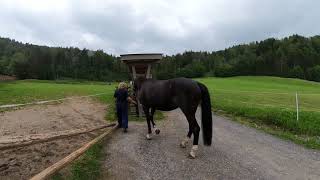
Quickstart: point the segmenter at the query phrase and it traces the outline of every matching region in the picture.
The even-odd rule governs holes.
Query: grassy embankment
[[[289,139],[299,144],[305,145],[306,147],[320,149],[320,83],[294,79],[271,77],[234,77],[230,78],[205,78],[197,79],[207,85],[212,96],[213,109],[219,113],[234,117],[231,118],[240,122],[278,136],[285,139]],[[295,95],[298,91],[299,109],[299,121],[296,117],[296,106]]]

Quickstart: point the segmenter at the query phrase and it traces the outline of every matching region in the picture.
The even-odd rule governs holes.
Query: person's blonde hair
[[[120,82],[118,86],[118,89],[122,89],[127,88],[127,84],[124,82]]]

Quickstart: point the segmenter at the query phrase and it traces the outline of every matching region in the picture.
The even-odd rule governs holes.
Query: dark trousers
[[[117,103],[116,105],[117,111],[118,123],[120,126],[120,127],[124,128],[128,128],[128,104],[126,103]]]

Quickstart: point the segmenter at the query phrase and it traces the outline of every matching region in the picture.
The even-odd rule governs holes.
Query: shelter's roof
[[[149,53],[145,54],[123,54],[119,56],[121,56],[121,60],[126,63],[147,63],[154,62],[158,61],[162,59],[162,54],[160,53]]]

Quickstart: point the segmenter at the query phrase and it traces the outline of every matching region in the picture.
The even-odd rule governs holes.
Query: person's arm
[[[129,102],[134,104],[137,105],[136,101],[135,101],[130,97],[127,98],[127,99]]]
[[[129,96],[128,95],[128,91],[126,91],[125,94],[125,98],[126,98],[128,102],[135,104],[137,103]]]

